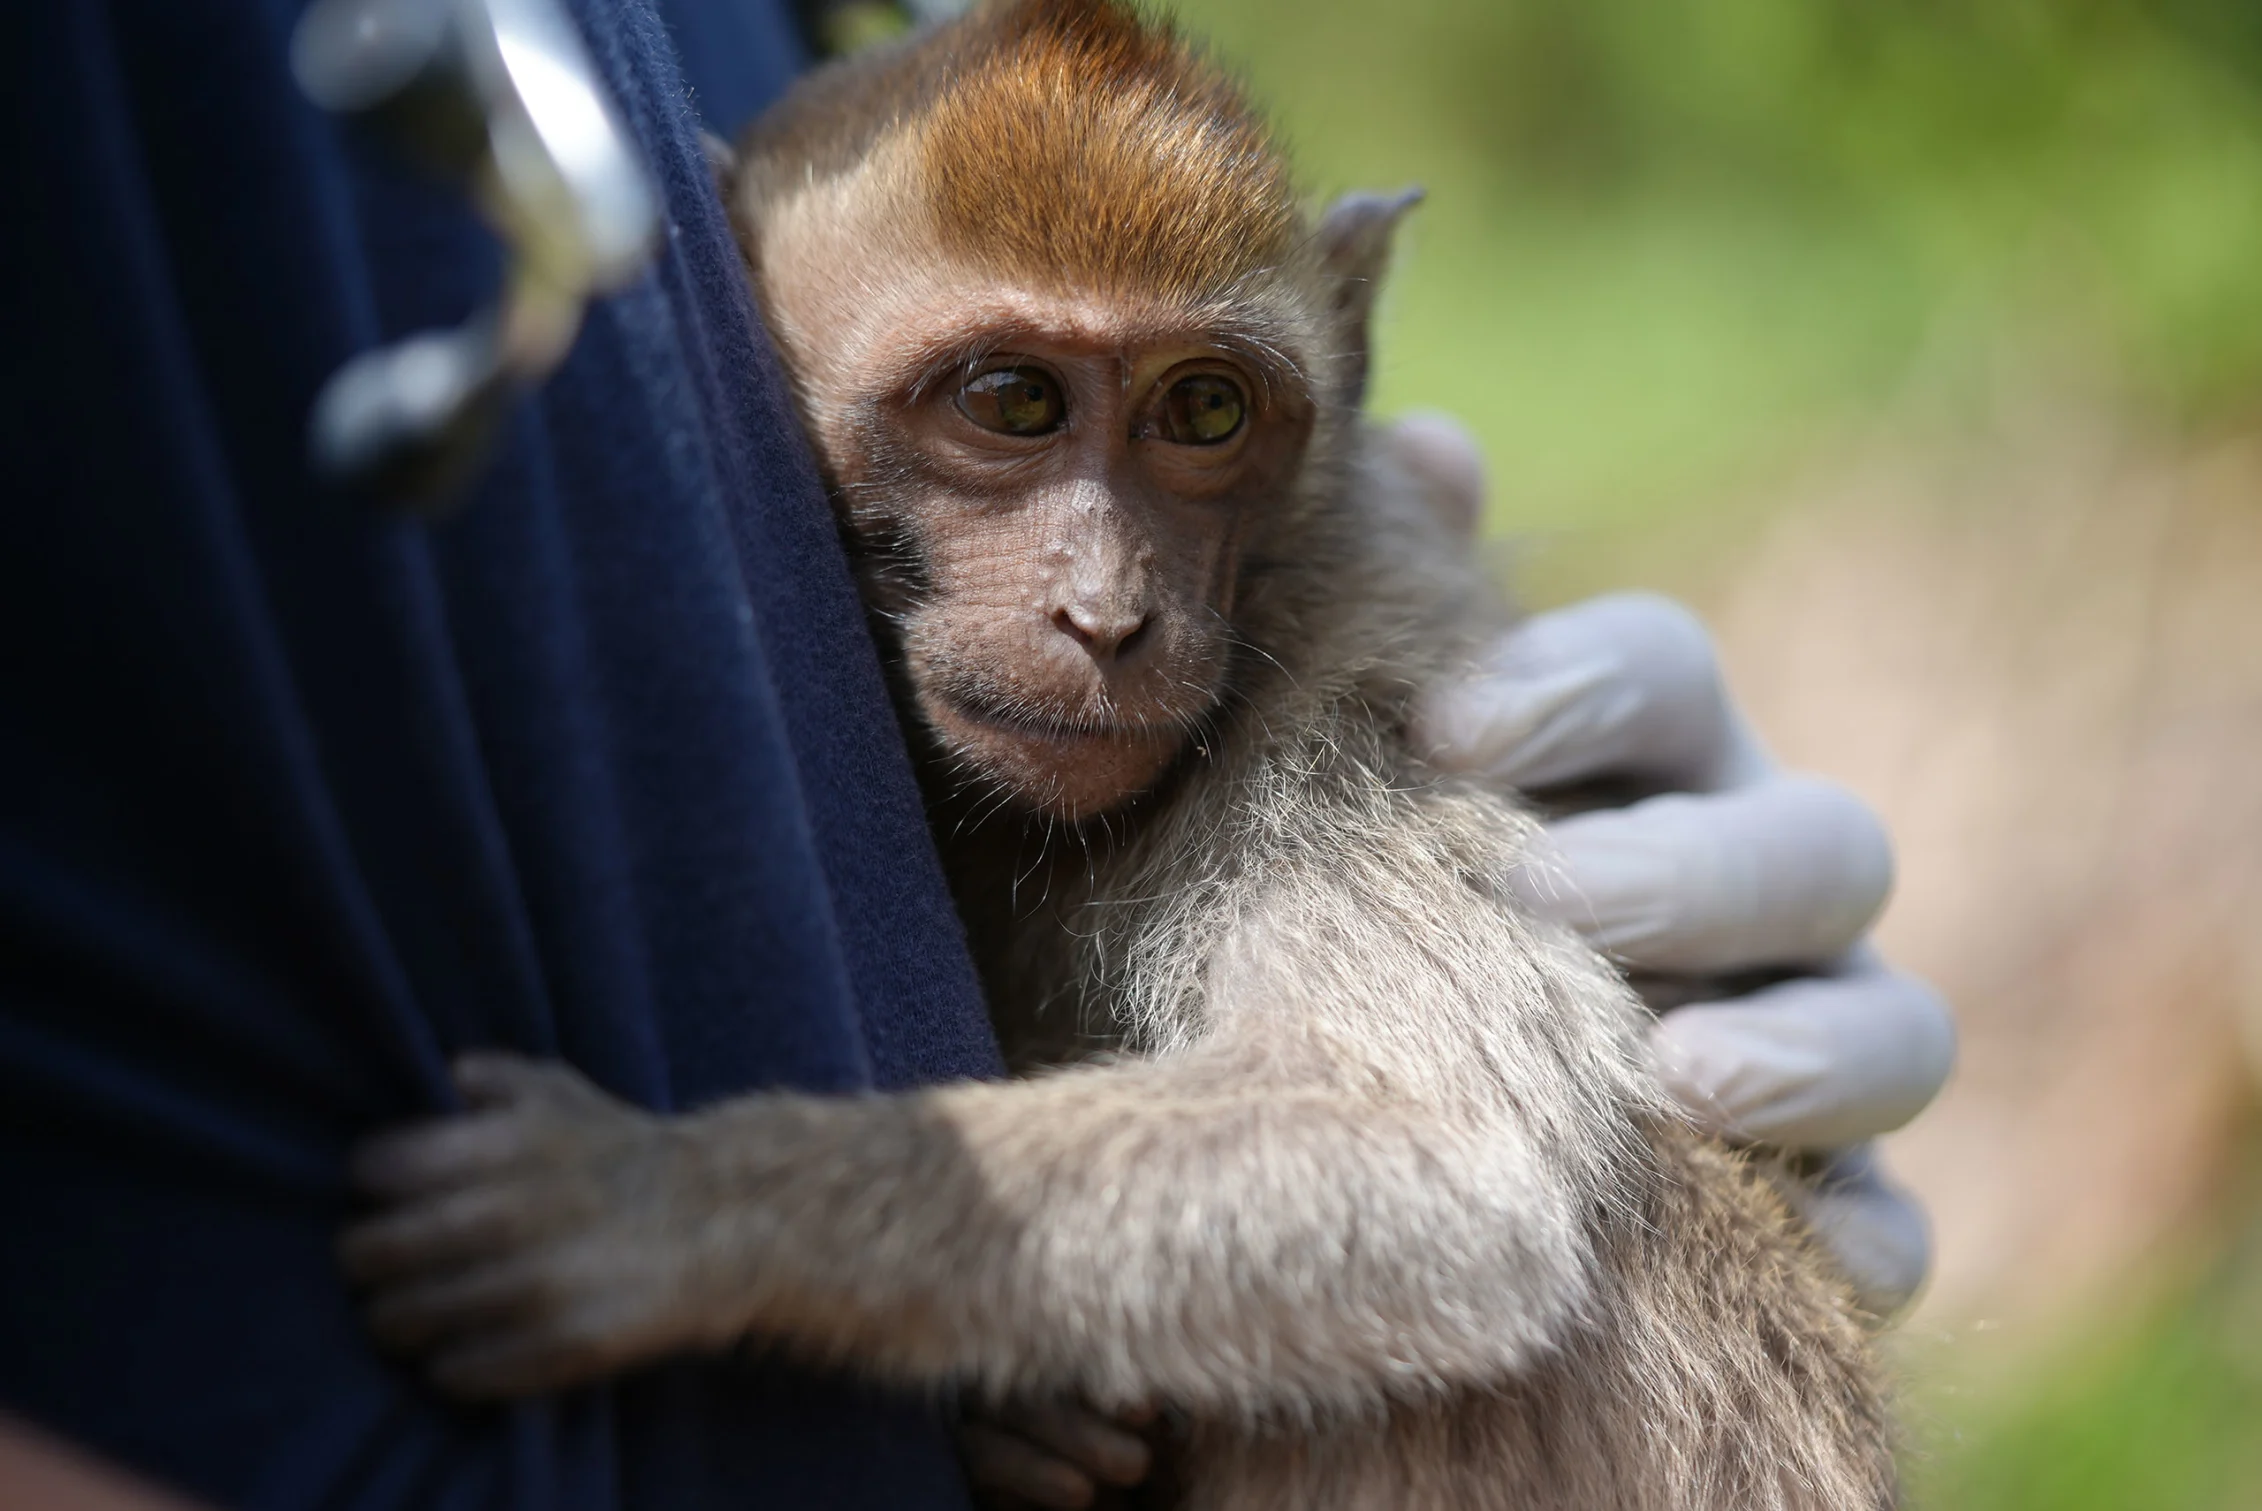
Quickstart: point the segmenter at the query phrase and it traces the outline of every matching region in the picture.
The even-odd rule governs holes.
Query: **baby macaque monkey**
[[[678,1351],[754,1341],[811,1362],[968,1397],[1167,1411],[1170,1503],[1189,1507],[1692,1511],[1879,1508],[1895,1498],[1888,1436],[1861,1318],[1763,1174],[1678,1119],[1646,1070],[1637,1003],[1593,952],[1527,913],[1508,884],[1533,828],[1511,799],[1424,768],[1402,735],[1414,691],[1464,666],[1504,623],[1466,545],[1361,425],[1369,308],[1404,197],[1353,196],[1308,224],[1275,147],[1228,79],[1163,29],[1103,0],[1005,3],[812,77],[751,133],[728,185],[762,307],[793,377],[922,759],[941,841],[1018,1080],[848,1098],[770,1091],[666,1119],[623,1105],[565,1069],[488,1055],[459,1069],[470,1113],[377,1140],[357,1168],[387,1209],[349,1233],[342,1250],[381,1341],[426,1355],[441,1386],[473,1398],[552,1389]]]

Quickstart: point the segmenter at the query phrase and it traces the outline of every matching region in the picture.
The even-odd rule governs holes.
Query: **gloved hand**
[[[1727,1135],[1826,1157],[1808,1197],[1808,1215],[1875,1314],[1890,1317],[1916,1293],[1930,1265],[1930,1235],[1921,1207],[1885,1178],[1867,1141],[1906,1122],[1940,1091],[1953,1061],[1954,1031],[1946,1005],[1926,984],[1888,968],[1862,941],[1891,884],[1891,852],[1874,814],[1841,787],[1779,771],[1727,700],[1707,632],[1685,609],[1654,595],[1620,593],[1531,618],[1502,640],[1470,679],[1431,690],[1419,708],[1414,737],[1438,766],[1495,779],[1539,796],[1607,779],[1650,794],[1618,806],[1581,810],[1550,824],[1550,853],[1537,857],[1521,881],[1534,907],[1569,924],[1619,963],[1665,1013],[1651,1033],[1663,1082],[1705,1125]],[[1390,438],[1454,513],[1472,517],[1483,486],[1472,445],[1448,421],[1403,421]],[[1764,973],[1772,983],[1740,992],[1720,979]]]

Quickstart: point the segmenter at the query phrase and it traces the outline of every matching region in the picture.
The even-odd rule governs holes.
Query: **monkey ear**
[[[1354,407],[1363,400],[1369,362],[1371,317],[1381,277],[1387,266],[1393,236],[1400,219],[1423,199],[1425,190],[1416,185],[1394,193],[1356,191],[1343,195],[1325,213],[1317,233],[1323,272],[1332,283],[1331,307],[1341,348],[1347,354],[1345,386],[1341,401]]]

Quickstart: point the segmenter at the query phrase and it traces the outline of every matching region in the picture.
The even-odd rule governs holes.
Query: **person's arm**
[[[151,1485],[89,1455],[17,1419],[0,1414],[0,1507],[45,1511],[199,1511],[199,1505]]]

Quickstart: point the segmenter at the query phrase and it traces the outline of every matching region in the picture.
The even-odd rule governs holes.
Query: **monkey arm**
[[[1345,1404],[1504,1377],[1546,1346],[1587,1297],[1590,1219],[1631,1162],[1608,1134],[1628,1112],[1598,1113],[1591,1087],[1626,1081],[1605,1012],[1577,1029],[1587,959],[1522,938],[1458,965],[1506,973],[1488,1002],[1461,989],[1449,951],[1389,945],[1371,898],[1339,897],[1262,907],[1211,956],[1208,1030],[1175,1051],[1008,1083],[976,1083],[888,1097],[749,1096],[685,1118],[659,1119],[618,1104],[560,1067],[483,1057],[461,1068],[476,1114],[381,1139],[360,1161],[364,1185],[401,1205],[347,1236],[348,1271],[374,1288],[371,1325],[391,1345],[432,1352],[439,1381],[469,1395],[551,1388],[677,1349],[752,1337],[904,1381],[966,1381],[994,1391],[1073,1392],[1110,1406],[1160,1399],[1211,1412]]]
[[[1335,1091],[1276,1079],[1229,1089],[1206,1084],[1210,1065],[1144,1064],[1072,1071],[1025,1084],[963,1087],[892,1101],[786,1109],[752,1104],[717,1115],[717,1149],[751,1185],[795,1180],[771,1155],[740,1163],[782,1116],[809,1115],[805,1160],[865,1194],[857,1211],[829,1178],[772,1201],[749,1266],[748,1327],[814,1353],[912,1380],[967,1379],[994,1390],[1071,1392],[1114,1406],[1159,1399],[1217,1411],[1296,1403],[1355,1404],[1393,1393],[1499,1377],[1533,1354],[1582,1298],[1588,1249],[1566,1192],[1542,1177],[1505,1128],[1454,1125],[1431,1109],[1349,1102]]]
[[[892,1097],[752,1096],[673,1123],[634,1114],[554,1066],[472,1061],[467,1076],[505,1083],[484,1113],[364,1162],[370,1184],[418,1196],[348,1239],[348,1268],[375,1287],[371,1323],[387,1343],[433,1351],[441,1383],[479,1395],[558,1386],[680,1348],[763,1336],[801,1355],[911,1381],[968,1380],[999,1391],[1074,1392],[1110,1405],[1162,1399],[1214,1410],[1299,1402],[1344,1403],[1502,1374],[1530,1356],[1580,1300],[1588,1251],[1567,1192],[1545,1179],[1508,1130],[1279,1078],[1224,1088],[1224,1058],[1206,1044],[1182,1062],[1139,1062]]]

